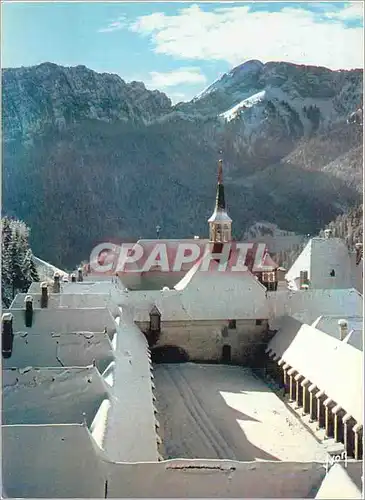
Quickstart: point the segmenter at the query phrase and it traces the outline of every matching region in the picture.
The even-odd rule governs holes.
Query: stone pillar
[[[282,378],[281,374],[282,372],[280,367],[278,363],[279,363],[280,358],[275,354],[273,357],[274,367],[274,377],[276,384],[278,384],[281,388],[282,384]]]
[[[344,445],[346,453],[348,458],[355,456],[355,434],[353,431],[353,429],[356,424],[355,420],[350,414],[346,414],[343,419],[344,428],[343,426],[344,434]]]
[[[294,402],[296,398],[296,383],[294,379],[294,378],[297,373],[297,371],[293,368],[292,368],[288,370],[289,382],[289,400],[290,402]]]
[[[325,411],[324,402],[327,398],[327,397],[322,389],[316,394],[317,404],[317,418],[318,422],[317,429],[324,428],[326,419],[325,418]]]
[[[285,387],[284,378],[284,372],[283,367],[285,363],[285,362],[283,358],[281,358],[277,361],[278,373],[278,379],[280,387],[283,388]]]
[[[304,379],[304,378],[301,374],[297,374],[294,378],[296,386],[295,393],[296,391],[296,399],[295,397],[296,404],[296,408],[294,409],[298,409],[303,406],[303,400],[302,402],[303,392],[303,388],[301,384],[301,383]]]
[[[32,327],[33,319],[33,297],[29,295],[28,294],[25,298],[25,326],[28,327]]]
[[[354,439],[354,456],[355,460],[363,460],[363,428],[362,424],[357,424],[353,427]]]
[[[264,370],[264,376],[265,378],[269,378],[270,374],[270,363],[271,359],[270,357],[271,349],[267,349],[265,353],[265,358],[264,356],[265,361]]]
[[[13,315],[10,313],[4,313],[2,316],[2,354],[3,358],[10,358],[12,353],[14,336],[13,331]]]
[[[325,437],[330,438],[334,437],[334,415],[332,411],[336,404],[331,398],[327,398],[324,402],[325,412]]]
[[[290,369],[290,365],[289,365],[285,363],[282,367],[283,373],[284,395],[284,396],[289,393],[290,387],[288,371]]]
[[[48,284],[45,282],[44,281],[41,285],[41,299],[40,304],[41,308],[47,308],[48,306]]]
[[[54,293],[60,293],[60,277],[59,273],[55,273],[54,275],[53,290]]]
[[[346,413],[342,408],[340,405],[337,405],[332,408],[332,412],[334,417],[334,438],[336,442],[344,442],[343,424],[342,420]]]
[[[317,418],[317,400],[315,396],[319,392],[318,388],[315,384],[311,384],[308,388],[309,396],[309,408],[310,422],[314,422]]]
[[[278,365],[278,357],[275,353],[271,352],[268,356],[269,356],[268,369],[268,375],[273,379],[275,383],[281,386],[282,386],[282,381],[281,370]]]
[[[302,414],[303,416],[309,413],[310,394],[308,390],[310,383],[309,379],[305,378],[301,383],[302,391],[302,403],[303,409]]]
[[[274,360],[275,356],[275,353],[271,352],[269,353],[268,354],[268,363],[267,368],[268,368],[267,372],[270,378],[274,380],[275,380],[275,370],[276,364]]]

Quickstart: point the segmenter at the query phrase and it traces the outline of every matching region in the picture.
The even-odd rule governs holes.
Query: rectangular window
[[[229,323],[228,328],[231,329],[236,329],[236,320],[229,320]]]
[[[256,326],[258,326],[262,325],[262,320],[261,319],[257,319],[256,322]]]

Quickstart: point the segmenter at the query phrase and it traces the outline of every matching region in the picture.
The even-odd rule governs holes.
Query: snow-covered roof
[[[41,281],[44,280],[49,279],[53,279],[53,277],[55,273],[59,273],[61,277],[64,276],[68,276],[67,272],[58,268],[47,262],[35,256],[33,256],[33,261],[36,267],[38,275]]]
[[[363,331],[362,329],[360,330],[351,330],[347,336],[345,337],[344,342],[361,351],[363,351]]]
[[[359,423],[363,423],[363,402],[359,395],[363,393],[363,368],[362,352],[347,344],[338,340],[311,326],[304,324],[299,327],[293,324],[293,328],[289,325],[278,331],[269,343],[268,348],[278,356],[317,386],[321,390],[325,391],[326,395],[342,407],[345,411],[353,416]]]
[[[105,327],[110,335],[114,333],[116,326],[112,315],[110,311],[107,307],[102,307],[98,308],[74,308],[44,309],[36,309],[33,313],[33,322],[31,327],[25,327],[24,308],[20,309],[14,309],[7,310],[13,314],[13,327],[14,333],[19,332],[27,332],[31,335],[36,334],[42,334],[46,335],[52,332],[64,333],[81,331],[102,332]]]
[[[226,211],[227,210],[219,210],[215,209],[213,213],[209,219],[208,218],[208,223],[215,222],[221,222],[226,223],[228,224],[232,222],[232,219],[231,219]]]
[[[134,323],[128,310],[124,308],[117,320],[117,331],[114,341],[115,353],[115,361],[107,380],[111,383],[110,391],[112,399],[112,403],[107,416],[105,436],[103,442],[103,449],[110,460],[121,462],[158,461],[158,454],[150,368],[150,362],[147,356],[148,343],[145,337]]]
[[[98,410],[102,400],[108,396],[108,387],[95,366],[81,367],[38,368],[26,367],[15,369],[4,369],[2,380],[3,393],[2,419],[3,425],[18,424],[82,423],[84,419],[90,424]]]
[[[106,495],[111,498],[170,498],[178,496],[185,498],[240,498],[244,489],[248,498],[268,498],[272,496],[283,498],[305,498],[312,489],[321,482],[325,474],[323,463],[313,462],[292,462],[270,461],[243,462],[228,460],[206,459],[178,459],[152,463],[112,463],[97,446],[91,432],[84,425],[32,425],[4,426],[2,430],[2,443],[4,454],[2,477],[4,488],[9,498],[104,498]],[[23,479],[19,482],[19,470]],[[22,443],[21,450],[18,443]]]
[[[312,238],[307,244],[286,275],[286,280],[292,284],[292,286],[297,287],[297,280],[299,279],[301,271],[307,271],[310,284],[310,288],[318,289],[351,288],[351,263],[349,253],[344,241],[338,238],[321,238]]]
[[[312,326],[334,337],[335,338],[340,339],[340,329],[338,323],[339,320],[343,319],[347,321],[348,325],[348,330],[349,334],[354,330],[362,332],[363,322],[363,317],[359,315],[355,316],[341,315],[322,315],[313,322]]]
[[[326,475],[314,499],[331,500],[335,498],[340,500],[345,499],[351,500],[352,499],[359,499],[363,498],[361,490],[351,478],[346,467],[345,469],[342,464],[335,463],[330,469]]]
[[[110,310],[112,314],[116,313],[115,304],[113,298],[113,293],[109,292],[110,293],[87,293],[83,294],[79,293],[50,293],[48,299],[47,309],[66,308],[74,309],[85,308],[102,308],[106,307]],[[26,296],[31,294],[19,293],[14,299],[9,309],[19,309],[24,307],[24,301]],[[37,293],[32,293],[31,296],[33,299],[33,309],[37,309],[41,308],[41,294]]]
[[[274,292],[268,292],[269,305],[270,311],[270,317],[279,317],[285,315],[293,316],[304,323],[311,324],[319,317],[323,315],[361,316],[363,309],[363,299],[360,293],[354,289],[331,289],[327,290],[321,289],[310,289],[308,290],[299,290],[293,291],[289,290],[285,290]]]
[[[7,459],[2,461],[2,482],[10,498],[103,498],[105,494],[105,467],[102,461],[102,452],[97,446],[88,428],[82,424],[51,424],[49,425],[8,425],[2,426],[2,437],[3,455]]]
[[[145,293],[145,302],[141,301],[135,309],[135,321],[148,321],[150,308],[155,304],[161,313],[161,321],[208,320],[220,320],[229,318],[244,319],[266,318],[268,314],[266,299],[266,289],[250,272],[221,272],[217,270],[201,271],[196,267],[188,272],[174,290],[167,290],[154,293]],[[132,292],[128,294],[131,298],[129,303],[133,308],[133,295],[137,292]],[[135,296],[141,298],[140,294]]]
[[[28,334],[27,329],[19,332],[14,332],[14,338],[12,354],[10,358],[3,358],[2,363],[4,368],[23,368],[28,366],[39,367],[57,367],[61,366],[75,367],[88,366],[92,364],[94,359],[99,370],[102,371],[113,361],[114,357],[113,348],[107,333],[99,332],[87,332],[57,333],[53,334],[49,331],[46,335],[33,332]]]
[[[206,239],[157,240],[140,240],[136,243],[141,246],[143,250],[143,255],[137,262],[125,264],[125,272],[117,272],[123,282],[123,278],[130,270],[134,273],[138,271],[144,271],[144,275],[148,277],[150,273],[149,270],[144,270],[143,268],[148,258],[154,249],[160,244],[161,254],[166,250],[168,262],[171,270],[176,259],[177,253],[182,244],[193,245],[199,248],[200,252],[192,261],[184,263],[182,267],[182,271],[187,271],[193,267],[203,256],[209,249],[213,249],[213,243]],[[256,242],[248,249],[245,262],[245,264],[251,271],[255,261],[255,256],[260,257],[261,253],[258,246],[260,242]],[[264,265],[276,269],[278,266],[272,259],[269,254],[267,248],[264,247],[263,252]],[[238,253],[237,242],[231,241],[231,253],[232,265],[236,265]],[[158,261],[158,255],[156,249],[156,255]]]

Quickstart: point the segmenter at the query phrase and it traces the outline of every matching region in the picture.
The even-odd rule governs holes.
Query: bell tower
[[[218,177],[216,199],[215,208],[212,216],[208,219],[209,227],[209,238],[210,242],[218,244],[227,243],[231,241],[231,231],[232,219],[228,215],[226,209],[223,179],[223,161],[219,159],[218,166]]]

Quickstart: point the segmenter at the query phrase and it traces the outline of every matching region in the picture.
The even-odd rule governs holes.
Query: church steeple
[[[219,159],[218,166],[218,176],[216,200],[214,212],[208,221],[210,230],[210,242],[223,243],[231,241],[231,228],[232,220],[228,215],[226,209],[223,179],[223,161]]]
[[[216,204],[216,210],[221,209],[221,210],[225,210],[225,197],[224,193],[223,176],[223,161],[219,159],[218,166],[218,181],[217,185]]]

